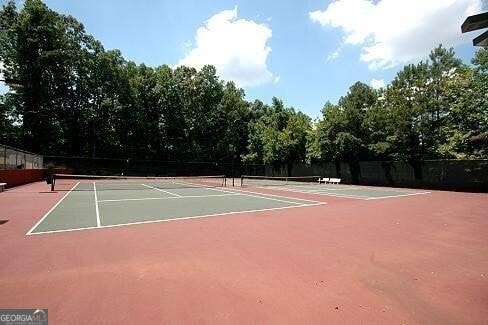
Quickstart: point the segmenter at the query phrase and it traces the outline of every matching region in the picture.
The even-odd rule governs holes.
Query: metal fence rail
[[[0,169],[43,169],[43,156],[19,149],[4,145],[0,145]]]

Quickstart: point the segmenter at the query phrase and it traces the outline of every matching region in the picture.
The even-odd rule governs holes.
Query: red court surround
[[[68,169],[7,169],[5,170],[0,170],[0,183],[7,183],[7,188],[9,188],[17,186],[35,182],[44,180],[47,175],[57,173],[68,174],[72,174],[74,170]]]

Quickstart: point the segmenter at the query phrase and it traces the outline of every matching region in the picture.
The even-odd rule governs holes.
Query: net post
[[[243,181],[244,177],[245,176],[241,175],[240,182],[240,187],[243,187]]]
[[[54,191],[55,187],[55,183],[56,177],[54,175],[54,174],[50,176],[51,178],[51,191]]]

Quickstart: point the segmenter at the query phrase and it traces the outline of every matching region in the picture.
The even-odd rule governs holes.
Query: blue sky
[[[46,4],[55,11],[73,16],[83,23],[87,32],[102,42],[106,49],[120,49],[126,59],[156,67],[163,64],[174,66],[184,64],[199,67],[206,63],[214,64],[221,78],[231,79],[244,88],[248,100],[259,99],[269,104],[273,96],[283,99],[286,106],[292,106],[315,118],[326,101],[336,102],[354,82],[359,81],[378,87],[390,81],[404,64],[425,59],[432,48],[441,43],[448,47],[453,46],[458,56],[468,64],[476,50],[470,43],[475,34],[461,35],[460,26],[467,15],[478,13],[483,9],[482,0],[389,0],[371,1],[367,0],[309,1],[284,0],[280,1],[249,0],[243,1],[216,0],[208,1],[189,0],[171,1],[141,0],[86,0],[82,1],[45,0]]]

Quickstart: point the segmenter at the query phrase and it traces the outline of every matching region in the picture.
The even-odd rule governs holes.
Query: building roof
[[[462,32],[464,33],[488,27],[488,12],[487,12],[467,17],[461,27]]]
[[[463,24],[462,23],[461,29],[463,33],[469,32],[485,28],[488,28],[488,12],[487,12],[467,17]],[[488,31],[485,32],[473,39],[473,46],[481,46],[485,47],[488,46]]]

